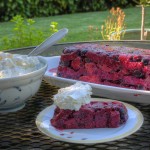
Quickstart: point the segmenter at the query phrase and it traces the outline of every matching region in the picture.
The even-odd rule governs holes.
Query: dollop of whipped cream
[[[34,56],[28,57],[27,55],[13,54],[8,53],[0,52],[0,78],[12,77],[22,75],[36,70],[40,69],[43,65],[36,56]]]
[[[86,84],[82,84],[81,82],[77,82],[77,83],[71,86],[64,88],[59,89],[57,94],[53,96],[54,104],[56,105],[61,109],[66,109],[75,110],[75,111],[79,110],[81,106],[85,104],[90,103],[91,99],[92,89],[90,85]]]

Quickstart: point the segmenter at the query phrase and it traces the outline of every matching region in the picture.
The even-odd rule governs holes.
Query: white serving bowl
[[[0,112],[13,112],[21,109],[25,106],[25,102],[35,95],[39,89],[44,74],[47,68],[47,63],[45,59],[41,57],[38,57],[39,61],[44,64],[43,67],[35,71],[19,76],[8,78],[1,78],[0,81]]]

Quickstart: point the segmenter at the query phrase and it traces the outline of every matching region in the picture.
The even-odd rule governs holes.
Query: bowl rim
[[[37,56],[41,63],[42,62],[44,65],[40,68],[38,69],[28,73],[16,76],[12,77],[8,77],[0,78],[0,82],[8,81],[8,80],[12,81],[19,80],[23,78],[24,79],[32,77],[30,76],[39,75],[37,74],[38,72],[41,73],[44,69],[46,71],[47,66],[48,67],[47,61],[41,56]]]

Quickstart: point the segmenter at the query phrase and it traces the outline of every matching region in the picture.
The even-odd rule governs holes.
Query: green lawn
[[[45,34],[45,38],[49,36],[49,30],[50,22],[54,21],[57,22],[58,22],[58,28],[60,29],[65,27],[69,29],[69,32],[64,41],[63,39],[61,42],[69,42],[84,41],[99,40],[103,40],[99,32],[95,33],[89,34],[88,27],[89,26],[91,25],[100,29],[101,26],[108,15],[108,11],[100,11],[102,12],[98,12],[78,13],[74,14],[62,15],[55,16],[36,18],[32,18],[36,21],[35,26],[37,29],[41,29]],[[136,7],[134,8],[130,8],[122,10],[124,11],[126,16],[125,19],[126,28],[128,29],[135,28],[140,28],[141,22],[141,9],[140,7]],[[14,25],[12,22],[1,22],[0,25],[0,45],[1,43],[0,50],[4,49],[3,48],[3,46],[1,40],[4,36],[6,36],[10,37],[12,34],[12,29]],[[147,7],[146,10],[145,26],[146,28],[150,28],[150,7]]]

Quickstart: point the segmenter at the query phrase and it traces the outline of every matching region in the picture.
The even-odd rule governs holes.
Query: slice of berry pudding
[[[126,108],[124,104],[120,102],[116,101],[109,101],[105,102],[97,101],[91,101],[91,99],[90,95],[92,94],[92,90],[90,86],[87,84],[83,84],[79,82],[77,82],[77,83],[69,87],[63,88],[58,91],[58,94],[54,95],[54,103],[57,107],[54,111],[54,115],[52,119],[50,120],[52,125],[58,129],[80,129],[101,128],[116,128],[126,123],[126,122],[128,118],[128,113]]]

